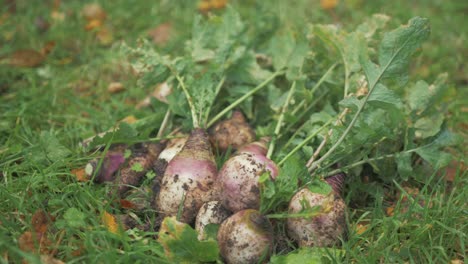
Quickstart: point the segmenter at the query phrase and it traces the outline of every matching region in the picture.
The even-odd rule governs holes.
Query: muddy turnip
[[[209,224],[220,224],[227,218],[231,215],[231,212],[224,208],[219,201],[211,201],[204,204],[200,209],[197,215],[195,223],[195,228],[198,233],[198,239],[201,240],[205,239],[205,227]]]
[[[266,145],[267,139],[248,144],[239,149],[238,153],[229,159],[223,166],[219,173],[218,178],[221,194],[221,200],[224,206],[233,212],[236,212],[245,209],[258,209],[260,205],[260,190],[258,181],[260,176],[265,172],[269,172],[273,180],[278,174],[278,169],[274,162],[269,159],[265,156],[267,151]]]
[[[261,261],[267,261],[273,249],[274,243],[274,238],[272,226],[267,218],[259,213],[257,210],[247,209],[238,212],[226,219],[220,226],[217,236],[221,254],[226,263],[258,263]]]
[[[210,140],[213,145],[221,152],[225,152],[229,148],[236,150],[240,147],[255,140],[255,132],[246,121],[244,115],[239,111],[234,111],[231,118],[218,123],[209,130]]]
[[[294,240],[298,242],[299,246],[317,246],[321,247],[337,245],[345,235],[347,230],[346,221],[346,207],[345,203],[339,194],[341,190],[343,175],[336,175],[336,177],[330,177],[328,181],[334,191],[327,195],[313,192],[306,187],[298,191],[291,199],[289,205],[289,214],[299,213],[305,209],[304,206],[310,208],[316,206],[322,206],[322,210],[317,215],[308,217],[298,217],[288,218],[287,223],[287,227],[288,235]]]
[[[182,150],[169,162],[164,174],[156,203],[156,210],[165,216],[176,216],[181,208],[180,222],[191,223],[194,219],[200,207],[206,202],[216,200],[218,196],[218,190],[215,186],[217,171],[216,165],[207,134],[203,129],[195,128],[192,132]]]

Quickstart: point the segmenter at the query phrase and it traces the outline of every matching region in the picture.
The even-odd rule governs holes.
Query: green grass
[[[119,55],[118,44],[122,39],[132,45],[150,29],[161,23],[171,21],[176,33],[161,50],[174,55],[183,50],[183,42],[190,34],[190,26],[196,11],[195,1],[161,1],[160,5],[132,4],[127,1],[99,1],[108,15],[106,23],[112,31],[115,45],[103,46],[96,39],[93,32],[84,31],[85,21],[80,14],[84,1],[63,1],[58,11],[65,14],[65,21],[53,21],[50,17],[52,5],[17,1],[17,13],[6,16],[7,9],[3,6],[0,28],[0,56],[18,49],[41,49],[46,42],[54,41],[57,45],[40,68],[12,68],[6,65],[0,66],[0,262],[20,262],[21,257],[33,262],[38,261],[37,255],[23,252],[18,248],[18,238],[31,227],[31,217],[36,210],[43,209],[57,218],[50,228],[54,236],[49,237],[53,244],[59,240],[57,258],[67,262],[100,263],[132,262],[143,263],[163,263],[163,249],[154,239],[154,233],[137,231],[119,236],[108,232],[101,220],[103,212],[120,213],[110,202],[108,186],[77,182],[70,171],[84,166],[95,154],[85,153],[79,146],[80,141],[112,127],[119,120],[132,114],[140,119],[153,113],[151,109],[135,110],[134,105],[150,92],[137,88],[136,77],[129,73],[125,60]],[[454,182],[445,182],[442,173],[418,172],[423,180],[415,186],[420,190],[418,200],[406,202],[395,196],[403,183],[395,182],[385,184],[362,181],[358,178],[349,179],[346,199],[350,207],[349,225],[354,228],[360,221],[367,224],[367,230],[359,235],[352,227],[347,241],[341,247],[346,251],[344,263],[448,263],[452,260],[466,260],[467,229],[467,173],[459,168]],[[449,72],[451,94],[447,99],[451,115],[448,123],[452,129],[466,136],[467,81],[465,56],[468,52],[466,43],[468,30],[464,18],[468,5],[462,1],[373,1],[353,0],[343,1],[332,13],[321,10],[317,1],[252,1],[232,1],[232,5],[241,11],[246,20],[254,20],[258,8],[272,17],[279,17],[278,22],[297,26],[309,23],[336,23],[348,29],[354,28],[373,13],[382,12],[394,17],[392,27],[404,23],[413,16],[429,17],[432,25],[432,36],[424,46],[422,54],[412,65],[412,78],[433,81],[439,73]],[[52,24],[48,31],[40,33],[33,23],[38,16],[46,18]],[[106,89],[111,81],[119,81],[127,88],[123,93],[109,94]],[[384,213],[390,202],[395,202],[395,212],[391,217]],[[466,148],[462,146],[454,150],[461,161],[465,158]],[[362,196],[362,189],[372,189],[372,195]],[[81,212],[66,218],[66,212]]]

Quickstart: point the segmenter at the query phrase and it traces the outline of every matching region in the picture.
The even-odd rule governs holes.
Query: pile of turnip
[[[152,213],[150,225],[157,232],[162,219],[174,219],[196,229],[200,241],[216,239],[219,247],[220,258],[227,263],[266,263],[273,254],[280,254],[302,247],[339,247],[348,235],[347,210],[344,195],[345,172],[369,162],[397,157],[398,153],[365,159],[386,137],[373,144],[358,161],[350,165],[342,165],[344,148],[356,151],[342,142],[353,133],[352,128],[359,125],[367,129],[367,119],[357,124],[368,101],[379,101],[371,95],[380,80],[362,86],[364,96],[351,98],[346,85],[343,113],[331,115],[333,106],[328,105],[328,110],[314,116],[311,110],[314,103],[300,97],[309,92],[305,87],[304,79],[310,80],[303,71],[304,58],[296,58],[291,62],[279,64],[280,57],[262,67],[254,60],[266,57],[244,47],[239,49],[237,41],[213,40],[214,43],[205,42],[206,49],[171,60],[158,54],[154,56],[156,71],[147,74],[156,74],[174,89],[165,102],[169,104],[163,122],[154,125],[158,132],[157,140],[131,146],[123,145],[111,146],[100,159],[91,161],[86,168],[87,173],[98,183],[111,183],[111,196],[131,201],[132,193],[150,192],[142,206],[133,206]],[[262,123],[242,109],[241,104],[269,85],[282,87],[284,93],[274,111],[269,119],[277,123],[254,127],[250,125]],[[274,71],[268,78],[256,81],[257,85],[238,97],[225,100],[237,82],[228,74],[244,65],[236,65],[242,57],[255,65],[256,71]],[[315,84],[310,94],[314,93],[335,67],[335,62]],[[140,187],[148,172],[152,172],[151,188]],[[237,39],[244,31],[241,27],[226,35]],[[214,238],[207,235],[207,226],[219,228]],[[381,87],[386,101],[395,94]],[[320,121],[307,125],[307,114]],[[358,135],[354,135],[357,141],[368,143]],[[226,30],[235,25],[226,25],[217,30]],[[166,127],[171,127],[172,133],[165,134]],[[372,71],[381,69],[370,63]],[[131,149],[131,155],[124,157],[127,149]],[[216,51],[216,45],[228,45]],[[288,116],[294,120],[284,125]],[[300,162],[290,162],[298,157]],[[210,112],[216,108],[216,115]]]

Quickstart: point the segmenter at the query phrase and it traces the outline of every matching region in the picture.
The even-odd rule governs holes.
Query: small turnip
[[[227,263],[257,263],[260,261],[267,261],[273,250],[274,242],[273,227],[267,218],[259,213],[257,210],[247,209],[238,212],[226,219],[220,226],[217,236],[221,255],[226,262]]]
[[[262,140],[248,144],[239,149],[237,154],[230,158],[223,166],[219,173],[218,178],[221,194],[221,200],[224,206],[233,212],[237,212],[244,209],[259,209],[260,203],[260,189],[258,181],[261,175],[268,171],[273,180],[278,174],[278,169],[275,163],[266,157],[267,150],[266,146],[267,138]]]
[[[198,233],[198,240],[202,240],[205,239],[205,231],[204,233],[205,227],[209,224],[220,224],[227,218],[231,215],[231,212],[224,208],[219,201],[211,201],[204,204],[200,209],[197,215],[195,223],[195,228]]]
[[[346,206],[342,198],[333,191],[328,195],[314,193],[306,187],[297,192],[291,199],[289,205],[289,214],[299,213],[305,209],[304,206],[310,208],[316,206],[322,206],[322,211],[318,215],[307,217],[298,217],[288,218],[287,223],[287,227],[288,235],[294,240],[298,242],[299,246],[317,246],[321,247],[337,245],[346,232],[346,222],[345,218]]]
[[[233,113],[231,118],[220,122],[214,126],[209,130],[210,140],[213,145],[221,152],[225,152],[229,148],[236,150],[240,147],[255,140],[255,132],[247,122],[244,116],[240,111],[236,110]]]
[[[216,200],[219,192],[215,185],[217,174],[217,169],[207,134],[202,128],[196,128],[192,132],[182,150],[169,162],[162,179],[158,197],[156,203],[156,210],[165,216],[177,216],[180,206],[181,210],[180,221],[187,223],[191,223],[194,219],[200,207],[206,202]]]

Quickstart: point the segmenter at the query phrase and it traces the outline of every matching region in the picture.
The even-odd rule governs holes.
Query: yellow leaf
[[[338,4],[338,0],[321,0],[320,3],[321,7],[325,10],[335,9]]]
[[[137,121],[139,120],[135,117],[136,116],[131,115],[129,116],[128,116],[121,120],[120,122],[124,122],[130,124],[132,124],[136,122]]]
[[[105,211],[103,215],[102,216],[102,220],[105,226],[108,230],[108,231],[112,233],[117,234],[119,233],[119,227],[115,216]]]
[[[70,172],[76,177],[79,182],[85,182],[89,181],[89,178],[87,174],[86,173],[84,168],[79,168],[81,169],[74,169]]]

